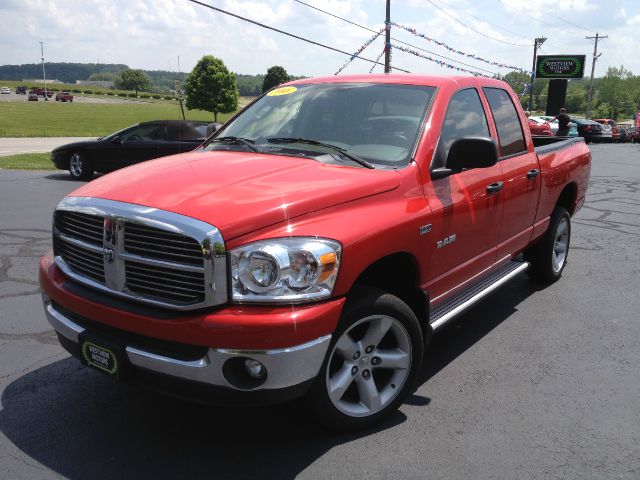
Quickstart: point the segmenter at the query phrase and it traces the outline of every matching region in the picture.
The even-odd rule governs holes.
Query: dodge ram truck
[[[137,383],[171,395],[212,404],[267,404],[302,397],[321,422],[336,429],[363,429],[390,414],[415,390],[426,346],[433,332],[525,270],[536,281],[551,283],[559,279],[567,263],[572,217],[584,203],[592,157],[582,138],[532,137],[518,99],[506,83],[494,79],[390,74],[303,79],[272,89],[242,110],[194,152],[171,156],[133,166],[89,182],[63,199],[53,213],[53,251],[41,258],[39,275],[45,311],[63,347],[85,364],[120,380]]]

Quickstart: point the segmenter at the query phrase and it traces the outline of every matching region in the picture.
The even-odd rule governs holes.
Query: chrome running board
[[[429,322],[434,331],[465,311],[498,288],[529,268],[529,263],[521,261],[509,261],[495,270],[480,278],[479,280],[465,288],[460,292],[431,310]]]

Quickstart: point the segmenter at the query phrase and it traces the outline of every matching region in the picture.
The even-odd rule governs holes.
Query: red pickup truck
[[[105,176],[83,186],[61,201],[53,215],[53,251],[41,259],[39,274],[46,314],[64,347],[84,363],[113,376],[201,402],[242,404],[279,402],[302,396],[325,424],[342,429],[364,428],[393,412],[414,390],[431,333],[523,271],[543,283],[558,280],[567,262],[572,217],[584,203],[592,155],[582,139],[532,138],[518,100],[507,84],[494,79],[405,75],[367,75],[305,79],[272,89],[241,111],[196,151],[147,162]]]
[[[73,102],[73,96],[71,93],[63,91],[64,92],[58,92],[55,97],[56,102],[57,101],[66,102]]]

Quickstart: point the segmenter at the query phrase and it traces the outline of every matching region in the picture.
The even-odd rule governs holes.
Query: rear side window
[[[496,88],[483,88],[491,109],[498,133],[501,156],[513,155],[526,150],[524,135],[518,114],[509,94],[505,90]]]
[[[478,93],[475,89],[471,88],[457,92],[452,98],[449,104],[441,132],[441,136],[437,154],[437,158],[434,166],[439,167],[444,166],[451,145],[455,140],[465,137],[483,137],[490,138],[490,134],[486,117]]]

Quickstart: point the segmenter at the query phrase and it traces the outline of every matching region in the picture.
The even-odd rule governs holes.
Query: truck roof
[[[424,86],[458,88],[476,86],[494,86],[503,88],[509,84],[500,80],[483,77],[461,76],[445,76],[413,74],[360,74],[358,75],[338,75],[314,78],[307,78],[294,81],[284,84],[290,85],[329,83],[374,83],[395,84],[418,85]]]

